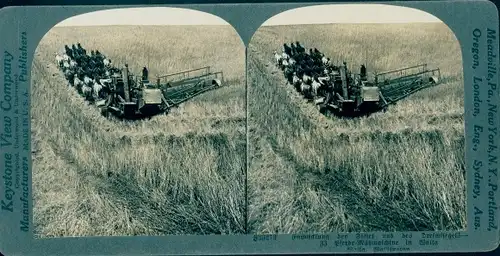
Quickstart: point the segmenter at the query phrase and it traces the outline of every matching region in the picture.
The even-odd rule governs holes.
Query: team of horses
[[[314,99],[320,97],[324,97],[327,101],[333,97],[342,93],[342,81],[340,77],[340,68],[347,66],[345,62],[340,66],[333,65],[330,59],[316,48],[307,50],[298,41],[290,43],[290,47],[287,43],[283,44],[282,52],[274,51],[275,64],[282,70],[289,84],[293,85],[297,91],[303,95],[307,99]],[[353,81],[359,78],[354,76],[346,69],[346,78],[349,84],[356,84],[360,81]],[[359,79],[366,79],[366,67],[362,65]],[[350,86],[349,90],[356,89]]]
[[[75,87],[79,94],[83,96],[87,101],[93,102],[106,97],[109,92],[109,86],[111,82],[111,77],[113,74],[120,73],[120,70],[112,65],[111,60],[96,50],[91,50],[90,54],[87,53],[87,50],[82,47],[80,43],[77,43],[77,45],[73,44],[70,48],[67,44],[63,52],[57,52],[55,57],[57,65],[63,72],[69,86]]]

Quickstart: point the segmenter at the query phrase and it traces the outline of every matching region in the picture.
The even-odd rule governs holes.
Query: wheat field
[[[92,27],[55,27],[47,33],[38,46],[32,68],[32,133],[33,161],[34,217],[35,237],[164,235],[169,234],[236,234],[244,232],[244,193],[246,150],[245,52],[243,42],[231,26],[98,26]],[[223,71],[227,87],[205,93],[183,104],[168,115],[157,116],[149,120],[130,122],[104,119],[94,107],[87,104],[67,83],[55,64],[54,53],[78,41],[88,51],[95,49],[109,57],[118,68],[128,63],[131,71],[138,75],[143,66],[148,66],[150,77],[208,66],[215,71]]]
[[[249,46],[246,71],[244,44],[231,26],[151,26],[54,28],[39,42],[32,70],[32,125],[34,216],[36,237],[153,235],[176,234],[231,234],[246,233],[289,233],[370,231],[461,230],[466,228],[466,215],[462,63],[459,45],[451,31],[443,24],[400,24],[326,25],[263,27],[256,32]],[[346,60],[353,68],[365,63],[370,71],[381,71],[424,63],[440,68],[444,82],[440,86],[419,92],[391,107],[387,112],[353,120],[343,120],[321,115],[314,106],[304,101],[285,81],[282,74],[273,64],[272,51],[281,49],[282,43],[297,40],[307,47],[316,47],[334,60]],[[97,49],[110,58],[116,66],[128,63],[132,72],[138,74],[143,66],[148,66],[151,77],[210,65],[213,70],[222,70],[229,86],[197,96],[165,116],[134,122],[122,122],[106,119],[67,86],[53,59],[54,53],[67,44],[79,42],[88,50]],[[248,170],[246,170],[246,124],[248,102]],[[245,87],[245,71],[247,76],[248,93]]]
[[[247,71],[249,150],[248,188],[249,233],[294,233],[327,232],[462,230],[466,228],[466,193],[464,143],[464,87],[460,45],[450,30],[442,23],[423,24],[351,24],[305,25],[262,27],[255,33],[249,45]],[[291,86],[287,85],[282,72],[274,66],[273,50],[281,51],[283,43],[299,41],[306,48],[317,48],[334,61],[345,61],[359,73],[358,66],[365,63],[369,72],[390,70],[424,63],[441,69],[443,83],[439,86],[421,91],[390,107],[386,113],[378,113],[366,118],[347,120],[324,116],[310,103],[305,102]]]

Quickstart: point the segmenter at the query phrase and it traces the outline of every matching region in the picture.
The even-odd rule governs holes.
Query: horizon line
[[[232,26],[232,25],[228,23],[229,24],[96,24],[76,25],[60,25],[54,26],[54,28],[61,27],[96,27],[115,26]]]
[[[259,27],[272,27],[287,26],[308,25],[306,26],[315,25],[378,25],[385,24],[383,25],[410,24],[440,24],[444,22],[438,21],[411,21],[409,22],[347,22],[315,23],[301,23],[279,24],[271,24],[269,25],[263,24]],[[143,24],[145,25],[137,24],[90,24],[86,25],[62,25],[54,26],[54,28],[71,27],[106,27],[113,26],[117,27],[122,26],[145,26],[143,27],[152,26],[158,26],[162,27],[169,26],[191,26],[189,27],[196,26],[229,26],[234,27],[230,24]]]
[[[316,23],[300,23],[280,24],[272,24],[268,25],[266,24],[262,24],[261,27],[285,26],[302,25],[354,25],[375,24],[440,24],[444,22],[438,21],[410,21],[408,22],[346,22]]]

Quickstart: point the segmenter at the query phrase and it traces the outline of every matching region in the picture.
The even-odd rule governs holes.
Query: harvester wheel
[[[213,79],[212,81],[212,85],[218,87],[222,86],[221,85],[221,81],[218,79]]]
[[[319,111],[321,114],[326,114],[327,112],[327,108],[326,104],[320,104],[318,105]]]
[[[165,109],[164,107],[163,113],[164,115],[168,115],[170,112],[170,108],[166,107]]]
[[[438,78],[433,76],[434,77],[430,77],[429,80],[429,82],[432,84],[437,84],[438,80]]]
[[[100,109],[101,115],[107,118],[109,117],[109,112],[107,108],[105,107],[104,107]]]

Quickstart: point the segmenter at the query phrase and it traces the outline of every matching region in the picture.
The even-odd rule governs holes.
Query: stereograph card
[[[472,252],[493,250],[499,245],[498,196],[499,119],[498,62],[498,10],[490,1],[406,1],[402,2],[135,5],[6,7],[0,10],[1,57],[0,116],[0,254],[7,255],[119,255],[322,253]]]

